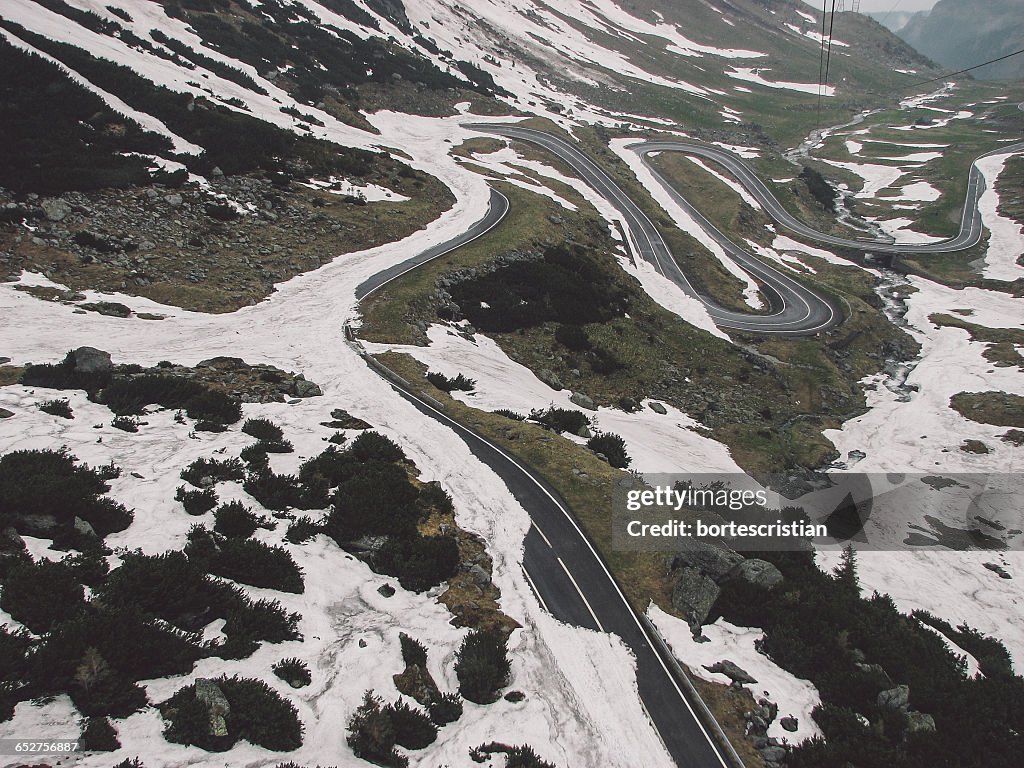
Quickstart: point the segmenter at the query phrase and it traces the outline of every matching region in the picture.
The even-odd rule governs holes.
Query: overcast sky
[[[937,0],[861,0],[861,12],[889,11],[894,9],[898,11],[916,11],[929,9],[936,4]],[[809,4],[821,8],[822,4],[821,0],[804,0]],[[846,0],[845,4],[848,10],[852,5],[852,0]]]

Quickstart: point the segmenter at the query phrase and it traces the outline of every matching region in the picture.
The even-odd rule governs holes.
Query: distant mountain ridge
[[[960,70],[1024,48],[1024,2],[1020,0],[940,0],[929,13],[915,14],[897,34],[923,54],[949,70]],[[972,75],[979,79],[995,80],[1004,79],[1012,80],[1024,79],[1024,54],[973,71]]]

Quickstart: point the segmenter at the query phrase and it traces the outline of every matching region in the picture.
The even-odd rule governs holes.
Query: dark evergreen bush
[[[198,458],[181,472],[181,478],[197,488],[205,487],[202,481],[207,478],[211,478],[215,482],[242,481],[246,475],[241,460],[230,458],[225,460]]]
[[[476,381],[468,378],[460,373],[455,378],[450,378],[438,372],[428,372],[426,375],[427,380],[436,387],[441,390],[449,393],[456,390],[470,392],[476,388]]]
[[[223,536],[230,538],[247,538],[255,532],[259,526],[260,519],[254,512],[239,501],[232,501],[220,505],[214,512],[214,530]]]
[[[625,440],[620,436],[613,433],[602,433],[589,439],[586,446],[596,453],[604,455],[612,467],[624,469],[631,463],[631,459],[626,452]]]
[[[92,588],[99,588],[104,582],[109,572],[109,564],[104,555],[110,551],[97,545],[86,548],[83,552],[70,554],[60,561],[74,576],[76,580]]]
[[[257,438],[258,440],[273,441],[281,441],[284,437],[283,431],[280,426],[269,420],[264,418],[250,418],[245,421],[242,428],[242,432]]]
[[[38,405],[39,410],[52,415],[67,419],[74,419],[73,411],[67,399],[54,399],[41,402]]]
[[[132,682],[187,673],[204,653],[199,635],[184,633],[154,622],[149,616],[134,608],[100,606],[93,601],[78,615],[58,625],[29,658],[29,675],[33,696],[69,693],[83,714],[124,716],[145,704],[145,694]]]
[[[266,453],[276,453],[280,454],[285,453],[290,453],[294,451],[292,443],[287,440],[263,440],[258,443]]]
[[[457,540],[452,536],[417,536],[407,539],[391,538],[378,550],[373,563],[378,572],[397,577],[403,588],[419,592],[429,589],[456,575],[460,562],[460,557]]]
[[[425,669],[427,661],[427,650],[424,645],[410,636],[404,633],[400,633],[400,641],[403,660],[407,667],[414,666],[418,666]]]
[[[227,539],[220,543],[219,551],[213,559],[205,564],[206,569],[213,574],[245,584],[292,593],[301,593],[305,590],[302,572],[288,551],[281,547],[268,545],[256,539]]]
[[[511,665],[507,655],[507,638],[502,634],[486,631],[472,631],[464,640],[456,655],[455,670],[459,682],[461,695],[467,700],[480,704],[487,704],[497,700],[501,688],[508,684]]]
[[[580,411],[569,409],[564,409],[552,406],[545,410],[532,410],[529,419],[535,421],[558,433],[569,432],[576,435],[584,428],[590,426],[590,419]]]
[[[525,421],[526,416],[507,409],[500,409],[493,411],[493,413],[515,421]]]
[[[391,720],[395,735],[395,743],[408,749],[417,750],[427,747],[437,739],[438,728],[422,710],[411,707],[402,700],[388,706],[384,710]]]
[[[37,634],[49,633],[56,626],[81,611],[84,606],[84,590],[73,571],[64,564],[43,559],[35,563],[27,563],[14,567],[7,576],[0,594],[0,607],[18,621]]]
[[[299,659],[293,657],[284,659],[274,664],[272,668],[275,675],[295,688],[303,687],[311,684],[312,678],[307,664]]]
[[[271,510],[284,510],[291,507],[305,508],[306,499],[301,485],[296,477],[291,475],[279,475],[268,469],[263,469],[254,472],[250,472],[243,484],[244,490],[254,498],[264,507]]]
[[[123,530],[131,523],[132,513],[116,502],[103,496],[110,489],[101,473],[84,465],[76,465],[76,458],[63,448],[57,451],[47,450],[21,450],[0,456],[0,518],[11,520],[13,525],[21,531],[23,516],[34,515],[53,518],[59,527],[70,532],[75,517],[79,517],[91,524],[100,537]]]
[[[395,463],[405,461],[406,457],[401,448],[393,441],[372,430],[360,433],[352,442],[347,453],[353,458],[362,462],[375,461]]]
[[[416,504],[419,493],[411,483],[405,470],[400,466],[375,461],[360,468],[359,472],[340,483],[334,496],[332,508],[325,520],[325,532],[340,543],[356,540],[366,535],[391,535],[406,539],[414,538],[421,513]]]
[[[121,747],[116,731],[107,717],[91,717],[86,721],[79,739],[79,748],[84,751],[115,751]]]
[[[175,500],[181,502],[186,512],[191,515],[196,516],[202,515],[213,509],[217,504],[217,496],[213,489],[209,488],[203,489],[187,489],[183,486],[179,486],[175,494]]]
[[[460,718],[463,712],[463,705],[461,699],[455,694],[444,694],[438,699],[430,703],[428,710],[431,719],[437,726],[443,726],[456,721]]]
[[[268,453],[262,443],[260,442],[247,446],[241,450],[239,458],[248,464],[250,471],[257,471],[269,468],[269,458]]]
[[[382,705],[382,700],[368,691],[364,696],[363,702],[355,711],[348,724],[347,743],[356,756],[375,764],[392,768],[405,768],[408,764],[408,759],[395,750],[396,738],[395,728],[388,713]]]
[[[285,536],[286,540],[294,544],[301,544],[311,539],[323,530],[323,526],[319,523],[314,522],[309,516],[300,516],[289,523]]]
[[[100,392],[100,399],[118,415],[139,415],[147,405],[156,404],[165,408],[183,409],[190,418],[207,421],[217,424],[233,424],[241,418],[241,406],[239,401],[218,390],[213,390],[194,380],[182,377],[157,374],[145,374],[128,378],[116,378]]]
[[[137,433],[139,430],[139,420],[130,416],[121,415],[114,417],[111,422],[111,426],[122,431],[133,433]]]
[[[225,751],[241,739],[273,751],[291,751],[301,746],[303,729],[294,705],[282,697],[261,680],[223,676],[214,681],[224,694],[230,706],[230,711],[227,716],[227,737],[212,737],[209,732],[209,718],[205,707],[196,701],[194,684],[183,688],[159,706],[166,721],[165,737],[174,743],[191,744],[210,751]]]

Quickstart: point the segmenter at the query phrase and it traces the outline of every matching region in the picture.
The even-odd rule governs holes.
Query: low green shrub
[[[217,504],[217,496],[213,489],[209,488],[203,489],[187,489],[183,486],[178,486],[175,495],[175,500],[181,502],[186,512],[191,515],[196,516],[202,515],[213,509]]]
[[[619,435],[612,433],[602,433],[589,439],[586,446],[592,450],[606,457],[609,464],[613,467],[624,469],[628,467],[632,461],[626,452],[625,440]]]
[[[73,411],[67,399],[53,399],[39,403],[37,407],[45,413],[67,419],[74,419]]]
[[[293,688],[298,688],[306,686],[312,682],[312,678],[307,664],[299,659],[294,657],[281,660],[273,665],[272,670],[277,677],[286,682]]]
[[[283,431],[280,426],[269,420],[264,418],[250,418],[245,421],[242,427],[242,432],[257,438],[258,440],[275,441],[283,440],[284,436]]]

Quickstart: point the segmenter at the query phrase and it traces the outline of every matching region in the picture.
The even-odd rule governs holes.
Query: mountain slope
[[[1024,14],[1019,0],[940,0],[930,12],[915,15],[897,34],[922,53],[950,70],[960,70],[1013,52],[1024,48]],[[980,80],[1024,79],[1024,55],[976,69],[972,74]]]

